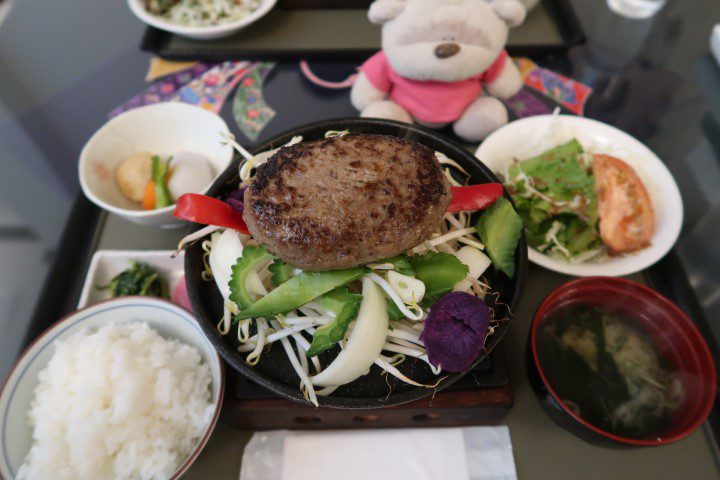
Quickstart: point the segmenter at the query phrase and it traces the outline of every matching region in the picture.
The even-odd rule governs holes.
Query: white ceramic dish
[[[258,20],[267,14],[275,5],[278,0],[262,0],[257,9],[244,17],[233,22],[225,23],[213,26],[185,26],[173,23],[161,17],[149,13],[143,6],[143,0],[128,0],[128,4],[131,10],[136,17],[148,25],[188,38],[198,40],[210,40],[229,36],[245,28]]]
[[[572,263],[543,254],[533,248],[529,248],[529,259],[536,264],[561,273],[578,276],[620,276],[632,274],[650,266],[662,258],[674,245],[679,235],[683,219],[683,206],[679,190],[671,174],[661,160],[641,142],[621,130],[598,121],[581,117],[562,115],[542,115],[514,121],[492,133],[480,146],[476,152],[478,158],[497,174],[502,174],[514,159],[530,158],[552,147],[576,138],[588,152],[614,155],[633,167],[645,184],[653,204],[656,220],[656,230],[650,246],[635,253],[580,263]]]
[[[28,410],[38,383],[38,374],[47,365],[54,352],[53,341],[67,337],[85,328],[96,329],[111,322],[122,323],[136,321],[144,321],[164,337],[177,339],[196,348],[210,367],[212,378],[213,415],[202,436],[191,453],[171,477],[176,480],[188,469],[207,442],[219,416],[224,392],[224,374],[222,361],[214,348],[201,331],[194,317],[187,311],[165,300],[142,297],[124,297],[103,302],[70,314],[56,323],[33,342],[19,358],[5,382],[0,393],[0,477],[8,479],[14,478],[32,444],[32,429],[28,421]]]
[[[109,121],[96,132],[84,146],[79,159],[79,178],[82,190],[91,201],[102,208],[136,223],[167,228],[179,226],[185,223],[172,217],[174,206],[151,210],[143,210],[141,206],[124,197],[116,185],[114,174],[116,166],[127,156],[143,151],[147,151],[164,157],[181,152],[190,152],[201,155],[209,161],[214,176],[219,175],[231,162],[233,155],[232,146],[223,143],[223,135],[229,134],[228,126],[222,118],[202,108],[178,102],[168,102],[141,107],[125,112]],[[200,193],[204,193],[211,183]]]
[[[130,267],[130,261],[135,260],[148,265],[156,270],[160,276],[167,281],[169,292],[172,293],[177,285],[184,277],[184,249],[177,257],[172,258],[173,250],[144,251],[120,250],[98,250],[93,256],[85,280],[78,304],[78,309],[109,299],[109,292],[96,288],[100,285],[107,285],[113,277]]]

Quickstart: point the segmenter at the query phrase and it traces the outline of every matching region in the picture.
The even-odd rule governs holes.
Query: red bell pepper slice
[[[503,195],[503,188],[501,183],[489,183],[483,184],[455,187],[457,186],[451,186],[452,200],[445,212],[452,213],[463,211],[473,211],[485,209]]]
[[[188,193],[178,197],[173,215],[177,218],[203,224],[231,228],[245,234],[250,234],[241,214],[223,201],[204,195]],[[498,183],[485,184],[457,187],[451,186],[452,200],[446,211],[452,213],[463,211],[473,211],[485,209],[503,195],[502,185]]]
[[[173,215],[177,218],[203,224],[231,228],[243,234],[250,234],[246,224],[241,215],[229,205],[222,201],[208,196],[197,194],[189,193],[180,196],[177,200]]]

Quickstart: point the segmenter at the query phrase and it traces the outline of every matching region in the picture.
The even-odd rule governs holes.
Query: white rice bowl
[[[29,413],[30,421],[34,427],[32,446],[17,474],[17,479],[165,479],[170,477],[193,450],[212,418],[213,412],[210,369],[196,348],[174,340],[165,339],[145,323],[106,324],[95,331],[83,330],[55,343],[55,351],[47,366],[39,373],[39,381]]]

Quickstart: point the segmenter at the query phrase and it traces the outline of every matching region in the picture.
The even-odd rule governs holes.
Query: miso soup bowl
[[[527,369],[530,382],[543,408],[555,423],[590,443],[610,447],[630,447],[663,445],[675,442],[691,434],[705,421],[711,410],[716,396],[717,382],[715,363],[706,342],[691,320],[668,299],[644,285],[620,278],[602,277],[587,277],[565,283],[550,294],[537,309],[531,328],[527,351]],[[597,427],[577,415],[559,396],[545,372],[538,353],[544,323],[558,312],[574,306],[590,306],[621,315],[633,322],[648,334],[659,353],[671,366],[671,375],[681,383],[683,390],[679,408],[672,413],[669,427],[654,438],[639,439],[622,437]]]

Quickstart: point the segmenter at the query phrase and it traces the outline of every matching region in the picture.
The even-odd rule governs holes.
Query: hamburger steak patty
[[[351,134],[345,136],[301,143],[282,148],[258,169],[244,197],[245,205],[243,217],[252,235],[271,252],[286,262],[303,270],[318,271],[347,268],[368,263],[396,255],[419,244],[439,229],[444,213],[451,199],[449,184],[433,151],[418,143],[389,136]]]

